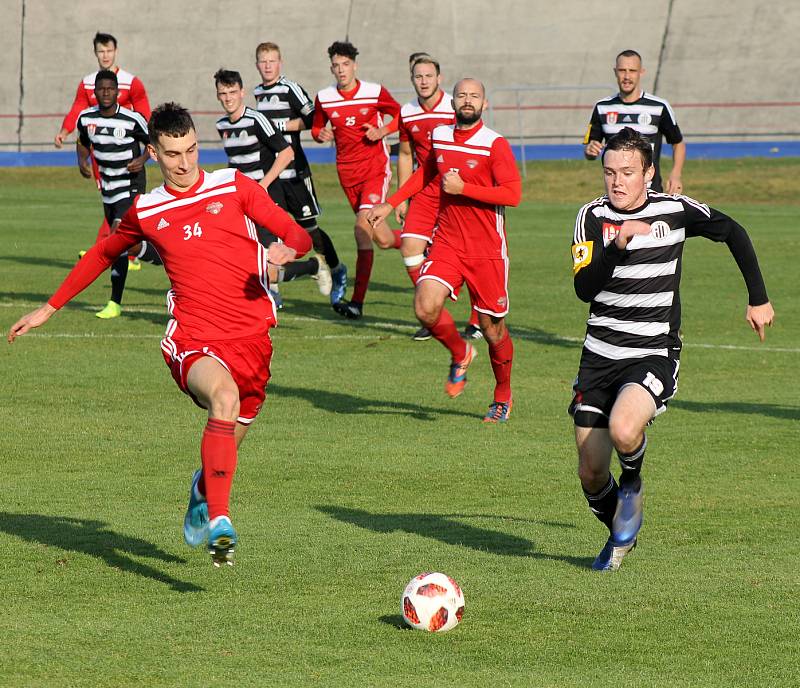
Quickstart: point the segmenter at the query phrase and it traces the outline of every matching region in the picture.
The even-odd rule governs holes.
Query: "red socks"
[[[467,344],[460,336],[453,319],[449,312],[446,308],[442,308],[439,318],[435,324],[429,328],[434,338],[441,342],[450,352],[453,362],[460,362],[465,358],[467,351]]]
[[[410,279],[411,279],[413,285],[415,285],[419,277],[420,272],[421,264],[415,266],[406,268]]]
[[[201,444],[202,477],[198,489],[205,494],[208,505],[209,519],[224,515],[229,517],[229,498],[237,461],[237,450],[234,432],[236,423],[231,421],[209,418],[202,437]]]
[[[371,249],[357,249],[356,272],[354,288],[351,300],[359,304],[363,304],[368,289],[374,258],[374,251]]]
[[[511,387],[510,382],[513,357],[513,343],[507,330],[504,337],[498,344],[493,345],[489,342],[489,351],[491,364],[496,381],[494,396],[494,401],[507,403],[511,398]]]

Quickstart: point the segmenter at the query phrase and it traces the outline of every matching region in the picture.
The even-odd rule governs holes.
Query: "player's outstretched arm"
[[[774,311],[770,302],[765,302],[767,303],[757,306],[748,305],[746,311],[746,319],[752,330],[758,334],[760,341],[765,341],[765,327],[771,327],[774,320]]]
[[[48,302],[19,319],[10,329],[7,338],[8,341],[11,345],[17,337],[26,334],[29,330],[40,326],[47,322],[52,315],[57,311]]]

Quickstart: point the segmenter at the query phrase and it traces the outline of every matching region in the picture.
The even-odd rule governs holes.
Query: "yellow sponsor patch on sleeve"
[[[577,274],[580,270],[590,264],[592,259],[593,247],[593,241],[576,244],[572,246],[573,266],[573,274]]]

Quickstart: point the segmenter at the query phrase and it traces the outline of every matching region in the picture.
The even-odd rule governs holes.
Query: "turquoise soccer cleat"
[[[208,526],[209,520],[207,504],[205,498],[201,496],[196,488],[202,473],[200,468],[193,475],[191,486],[188,505],[184,520],[184,539],[187,544],[192,547],[196,547],[206,540],[208,533]]]
[[[217,516],[209,523],[208,550],[212,558],[212,562],[215,567],[220,567],[222,564],[233,565],[233,559],[234,549],[237,542],[237,534],[228,516]]]

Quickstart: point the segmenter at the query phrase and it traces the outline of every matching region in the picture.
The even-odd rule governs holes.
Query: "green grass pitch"
[[[397,252],[378,252],[363,322],[340,320],[310,281],[286,284],[267,403],[241,450],[231,506],[241,540],[234,569],[214,570],[206,553],[183,545],[181,525],[190,476],[197,465],[204,415],[174,385],[159,353],[167,278],[152,265],[129,275],[123,318],[101,323],[92,313],[109,298],[105,275],[41,329],[0,350],[0,583],[3,686],[787,686],[800,684],[797,643],[800,632],[800,485],[797,450],[800,404],[796,183],[800,161],[689,162],[684,182],[688,193],[734,215],[751,233],[778,317],[763,345],[744,323],[745,287],[727,247],[696,238],[686,245],[682,291],[685,340],[678,397],[651,430],[645,469],[645,521],[638,547],[616,575],[598,575],[587,569],[606,537],[581,497],[568,406],[587,310],[572,292],[569,246],[576,209],[601,192],[598,166],[577,162],[529,164],[523,205],[507,213],[512,263],[510,328],[515,339],[514,412],[508,425],[495,427],[479,422],[491,399],[492,377],[484,342],[464,396],[450,401],[443,392],[448,356],[436,342],[414,343],[410,287]],[[47,299],[94,235],[101,215],[98,194],[73,170],[0,170],[0,329]],[[467,596],[464,623],[446,635],[423,634],[401,628],[398,597],[409,578],[424,570],[442,570],[459,580]],[[355,267],[352,217],[329,167],[316,172],[327,228],[348,266]],[[452,312],[463,326],[468,306],[458,302]]]

